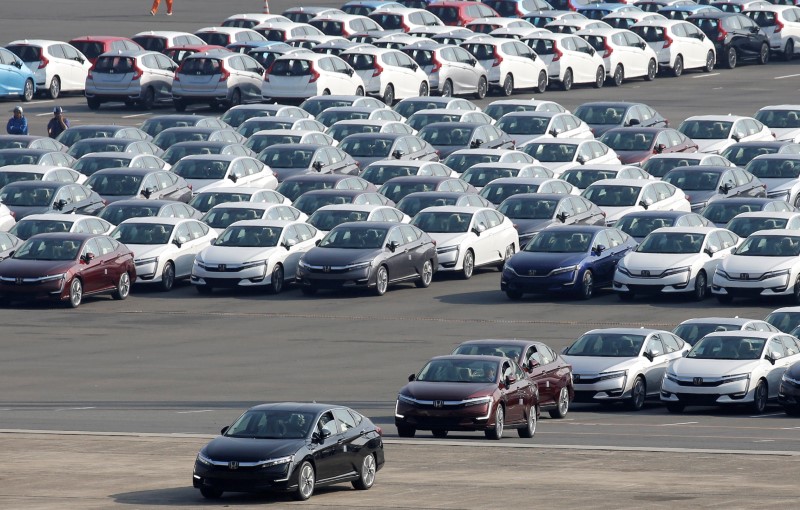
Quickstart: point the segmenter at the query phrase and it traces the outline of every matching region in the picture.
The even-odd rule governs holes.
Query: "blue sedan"
[[[11,52],[3,48],[0,48],[0,97],[18,96],[24,101],[30,101],[33,97],[36,91],[35,79],[32,71],[15,55]]]
[[[517,300],[527,293],[569,293],[581,299],[592,298],[594,289],[611,285],[617,264],[626,254],[637,246],[636,240],[616,228],[597,226],[571,225],[548,228],[536,234],[525,248],[505,263],[501,279],[501,288],[510,299]]]

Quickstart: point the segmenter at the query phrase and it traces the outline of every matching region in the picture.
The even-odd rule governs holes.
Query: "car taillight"
[[[309,81],[309,83],[313,83],[317,81],[320,77],[320,73],[316,70],[313,64],[310,67],[311,77]]]
[[[560,59],[563,55],[563,52],[558,48],[556,44],[554,44],[553,48],[554,52],[554,56],[552,60],[552,62],[556,62],[560,60]]]
[[[189,183],[190,184],[187,184],[189,189],[192,190],[193,190],[193,185]]]
[[[717,40],[720,41],[724,41],[728,33],[727,32],[721,25],[718,28],[718,33]]]
[[[692,200],[690,199],[692,198],[688,195],[685,195],[685,199],[688,201]]]
[[[49,63],[49,59],[47,59],[43,54],[40,59],[40,62],[38,68],[41,69],[45,68]]]
[[[780,33],[784,27],[784,24],[779,20],[778,20],[776,16],[775,23],[776,23],[775,26],[774,33]]]
[[[604,39],[604,46],[605,52],[603,56],[603,58],[609,58],[610,56],[613,52],[613,48],[609,46],[608,41],[608,39]]]
[[[433,65],[433,67],[431,71],[431,74],[438,72],[439,72],[442,66],[442,63],[437,59],[435,54],[434,54],[432,59]]]
[[[499,53],[497,47],[495,47],[494,50],[494,61],[492,65],[493,67],[497,67],[498,66],[503,62],[503,58]]]
[[[401,26],[404,32],[408,33],[411,29],[411,28],[406,22],[405,18],[404,17],[401,21]]]
[[[664,44],[663,48],[669,48],[673,42],[673,40],[668,34],[665,29],[664,34]]]
[[[87,75],[87,79],[93,79],[93,71],[95,67],[94,63],[90,68]]]
[[[173,81],[180,81],[179,74],[182,72],[183,64],[182,62],[175,71]]]
[[[377,54],[374,58],[373,67],[374,65],[373,77],[377,77],[378,76],[383,72],[383,68],[379,65],[378,58]]]
[[[219,81],[221,82],[226,81],[230,77],[230,73],[224,65],[225,64],[221,63],[220,68],[220,77]]]
[[[134,65],[134,74],[132,78],[133,81],[139,80],[142,76],[143,75],[143,71],[135,62]]]
[[[12,218],[15,218],[16,216],[16,212],[12,211],[10,211],[10,214]]]
[[[381,436],[383,435],[383,431],[381,427],[377,426],[376,427],[376,432],[377,432],[379,436]]]
[[[520,8],[521,2],[517,3],[515,3],[515,8],[517,17],[521,18],[526,14],[522,12]]]

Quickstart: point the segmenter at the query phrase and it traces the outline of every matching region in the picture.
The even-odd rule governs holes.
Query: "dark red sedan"
[[[574,397],[574,391],[572,383],[572,367],[564,361],[562,357],[545,344],[541,342],[526,340],[485,339],[462,342],[451,354],[468,355],[484,355],[506,357],[514,360],[526,372],[528,377],[536,386],[538,390],[540,410],[547,410],[552,418],[563,418],[567,415],[570,403]]]
[[[133,254],[127,247],[105,235],[69,233],[47,233],[33,236],[17,248],[11,257],[0,262],[0,300],[5,302],[43,298],[47,298],[63,302],[74,309],[80,305],[84,296],[110,292],[114,299],[122,300],[128,296],[132,282],[136,277]]]
[[[501,439],[506,428],[517,428],[519,436],[525,438],[533,437],[539,417],[538,393],[535,386],[513,359],[491,356],[450,355],[432,358],[420,372],[409,376],[409,383],[400,390],[397,399],[395,413],[395,423],[399,437],[413,437],[417,430],[431,430],[434,437],[443,438],[451,431],[483,431],[488,439]]]
[[[598,139],[617,153],[622,164],[633,165],[642,164],[655,154],[678,153],[692,153],[697,152],[698,148],[697,144],[678,130],[671,128],[626,127],[622,128],[615,128],[607,131]]]

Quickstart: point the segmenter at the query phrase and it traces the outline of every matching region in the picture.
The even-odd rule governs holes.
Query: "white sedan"
[[[721,303],[729,303],[737,296],[746,297],[791,295],[795,303],[800,304],[800,234],[797,230],[776,229],[757,231],[750,235],[717,269],[712,280],[712,291]]]
[[[177,218],[149,217],[147,218],[132,218],[124,221],[110,234],[112,238],[126,245],[135,255],[134,261],[137,274],[136,283],[156,283],[163,292],[171,290],[176,279],[189,278],[195,256],[218,236],[210,227],[198,220]]]
[[[266,220],[301,221],[306,221],[309,216],[292,206],[281,204],[249,202],[229,202],[215,205],[200,219],[219,234],[233,223],[240,221],[262,219]]]
[[[684,193],[673,185],[665,182],[637,179],[606,179],[595,182],[588,187],[581,195],[594,203],[606,213],[606,223],[611,227],[623,216],[632,212],[647,210],[674,211],[680,211],[691,212],[691,206]]]
[[[194,155],[182,157],[170,170],[185,179],[191,186],[194,194],[220,187],[236,186],[247,187],[258,187],[268,189],[275,189],[278,183],[277,179],[269,167],[262,162],[252,157],[218,154],[220,155]]]
[[[210,293],[214,288],[235,288],[265,286],[272,292],[277,294],[284,288],[285,282],[295,280],[298,262],[303,254],[316,245],[322,234],[314,227],[298,221],[246,220],[237,222],[228,227],[213,244],[200,251],[195,258],[191,273],[191,282],[200,294]]]
[[[493,209],[463,206],[438,206],[424,209],[415,216],[411,223],[425,232],[433,238],[436,244],[439,265],[437,271],[458,271],[464,279],[470,279],[476,267],[492,265],[502,268],[504,262],[519,250],[519,240],[517,231],[510,219]]]
[[[556,139],[552,140],[534,140],[518,148],[536,160],[542,165],[552,170],[557,178],[565,170],[582,165],[594,164],[622,164],[615,151],[600,141],[575,139]]]
[[[67,232],[101,234],[107,234],[114,229],[114,225],[105,220],[95,216],[76,214],[45,213],[29,215],[23,218],[8,231],[22,240],[26,240],[36,234],[52,232]]]
[[[16,221],[15,216],[7,206],[1,203],[0,204],[0,232],[4,232],[7,231],[15,225]]]
[[[719,154],[730,146],[738,142],[757,141],[774,141],[775,137],[769,128],[754,118],[730,115],[701,115],[687,118],[677,129],[693,140],[698,146],[698,152]]]
[[[709,334],[697,342],[685,358],[679,358],[669,365],[662,385],[661,398],[670,412],[681,413],[687,405],[748,405],[752,412],[760,413],[765,410],[768,400],[777,400],[781,377],[788,367],[793,363],[800,360],[800,347],[796,338],[785,333],[757,331],[728,331]]]
[[[714,274],[717,267],[741,241],[736,235],[725,229],[710,227],[664,227],[656,230],[648,235],[635,251],[630,252],[618,263],[614,277],[613,288],[623,300],[631,300],[636,293],[690,293],[692,300],[700,301],[705,298],[710,284],[709,276]]]

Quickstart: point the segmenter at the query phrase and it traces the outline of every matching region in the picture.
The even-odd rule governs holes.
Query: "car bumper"
[[[463,259],[460,255],[462,250],[458,249],[443,252],[437,251],[438,265],[438,271],[452,271],[461,270],[463,266]]]
[[[593,402],[614,401],[623,400],[629,398],[631,390],[628,386],[628,375],[623,375],[610,379],[596,381],[600,377],[596,375],[591,375],[573,374],[574,402]]]
[[[68,297],[64,278],[60,279],[43,282],[31,282],[23,280],[21,281],[14,279],[1,278],[0,281],[0,297],[8,299],[30,300],[41,299],[49,299],[62,300]]]
[[[580,271],[576,270],[552,276],[523,276],[504,269],[501,278],[501,291],[516,291],[526,293],[534,293],[571,292],[575,291]]]
[[[220,288],[245,287],[265,285],[270,283],[271,279],[266,276],[270,274],[267,265],[263,264],[259,266],[244,269],[218,270],[212,270],[200,268],[196,264],[193,268],[190,280],[192,284],[196,285]]]
[[[790,275],[785,275],[768,278],[760,281],[734,280],[730,280],[715,274],[712,281],[712,293],[719,295],[729,295],[735,297],[776,296],[788,295],[794,292],[793,286],[789,285],[790,279]]]
[[[694,279],[689,271],[658,278],[639,278],[625,275],[618,272],[615,276],[612,289],[620,292],[651,293],[675,293],[688,292],[693,290],[693,283]]]
[[[298,268],[297,273],[297,282],[304,287],[323,289],[358,288],[362,288],[371,287],[375,285],[374,277],[370,268],[342,271],[329,270],[327,273],[325,270],[311,270],[303,268]]]
[[[750,379],[719,384],[714,380],[706,380],[695,386],[694,379],[686,378],[677,383],[666,377],[662,383],[660,398],[663,403],[678,403],[686,405],[715,405],[738,404],[754,401],[754,389],[750,389]]]
[[[142,91],[139,87],[135,89],[128,89],[111,92],[112,91],[103,91],[86,89],[85,96],[88,99],[93,99],[101,102],[124,101],[122,102],[138,101],[143,100]]]
[[[296,477],[293,472],[293,464],[289,463],[269,468],[251,467],[237,467],[237,469],[231,469],[226,465],[220,465],[206,466],[196,460],[193,475],[193,487],[198,488],[204,487],[229,492],[258,492],[272,490],[287,490],[296,484]]]
[[[478,405],[456,409],[445,409],[397,401],[395,412],[395,426],[405,426],[423,430],[430,430],[437,429],[470,431],[485,430],[495,426],[492,419],[494,408],[494,403],[485,403]]]
[[[781,405],[793,407],[800,407],[800,384],[786,381],[787,380],[782,380],[779,387],[778,401]]]

